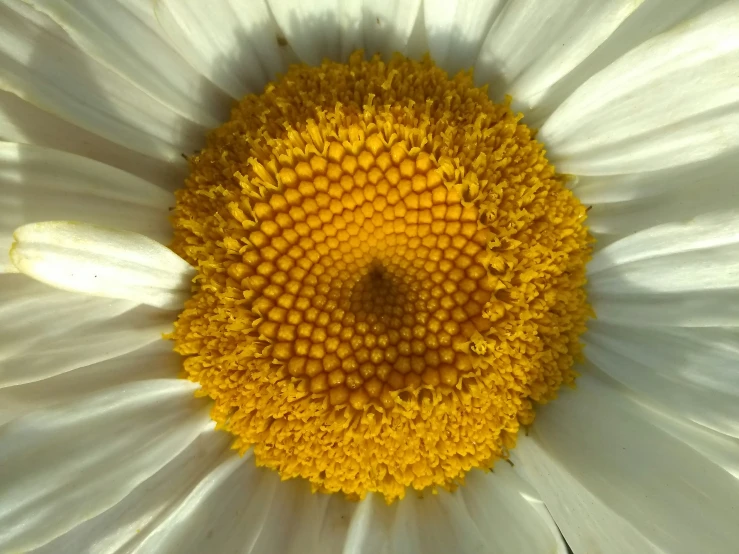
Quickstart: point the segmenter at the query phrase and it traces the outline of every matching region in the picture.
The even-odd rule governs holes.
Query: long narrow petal
[[[139,178],[103,164],[78,156],[39,147],[10,143],[0,143],[0,186],[4,190],[0,201],[0,252],[8,252],[12,243],[12,233],[18,226],[48,220],[84,220],[94,224],[110,226],[147,235],[163,243],[171,241],[171,228],[168,221],[168,208],[174,204],[173,196],[161,188]],[[0,261],[0,272],[7,268],[9,261]]]
[[[192,267],[170,250],[153,240],[139,234],[81,223],[63,222],[43,222],[20,227],[14,234],[15,241],[10,254],[11,261],[21,272],[47,284],[66,290],[111,298],[120,298],[167,309],[176,309],[181,307],[190,289],[190,282],[194,274]]]
[[[630,234],[628,222],[617,221],[642,216],[647,217],[646,211],[657,216],[649,227],[656,225],[670,215],[675,220],[688,219],[691,215],[714,211],[727,207],[725,203],[727,198],[734,198],[733,189],[735,176],[739,170],[739,148],[717,157],[677,167],[670,167],[655,171],[603,176],[592,176],[578,177],[572,188],[582,203],[594,205],[594,212],[590,212],[589,217],[598,232],[620,233],[608,227],[626,228],[622,234]]]
[[[193,398],[194,384],[184,380],[169,379],[129,384],[94,394],[70,404],[34,412],[0,428],[0,499],[0,547],[5,551],[24,551],[43,544],[116,504],[142,482],[156,472],[185,448],[201,433],[212,426],[207,414],[207,404]]]
[[[653,258],[619,266],[598,273],[591,279],[590,290],[593,294],[615,296],[696,291],[703,292],[718,290],[732,290],[736,292],[739,287],[739,245],[726,246],[689,251]]]
[[[695,210],[688,208],[689,220],[673,221],[674,213],[664,213],[662,218],[671,222],[648,228],[611,242],[597,252],[588,268],[590,284],[590,300],[595,309],[598,319],[604,322],[640,328],[651,327],[736,327],[739,323],[739,309],[736,302],[737,280],[736,258],[739,251],[737,240],[737,220],[739,216],[731,196],[725,196],[719,212],[703,213],[701,201],[693,202]]]
[[[387,58],[396,52],[406,52],[411,45],[411,39],[421,11],[421,0],[390,0],[379,2],[372,0],[362,0],[362,11],[364,46],[367,54],[380,53]]]
[[[588,359],[611,377],[648,399],[652,404],[662,409],[677,411],[681,417],[730,436],[739,437],[739,399],[736,394],[729,391],[718,391],[712,388],[684,380],[670,374],[669,370],[664,368],[656,369],[644,361],[634,359],[634,355],[630,356],[621,348],[600,339],[596,336],[588,336],[587,341],[586,354]]]
[[[247,93],[260,93],[268,81],[285,70],[284,56],[286,48],[265,0],[250,0],[243,2],[228,0],[210,3],[205,10],[202,3],[196,0],[161,0],[155,4],[157,20],[166,34],[184,58],[203,75],[237,100]]]
[[[704,316],[711,315],[716,325],[733,325],[736,317],[730,298],[736,294],[739,271],[736,262],[739,251],[737,235],[737,214],[734,209],[716,213],[702,215],[687,223],[667,224],[648,229],[608,245],[596,254],[589,270],[590,296],[599,318],[614,322],[623,322],[630,308],[637,310],[632,313],[633,325],[641,326],[658,316],[662,308],[672,303],[671,311],[677,316],[675,322],[664,322],[665,325],[706,325],[698,322]],[[614,309],[621,313],[621,318],[612,319]],[[614,306],[618,302],[624,303],[621,308]],[[721,299],[730,300],[724,306]]]
[[[153,4],[139,4],[117,0],[101,3],[94,0],[34,0],[33,4],[60,24],[86,52],[129,80],[139,88],[178,114],[206,127],[217,127],[228,115],[230,98],[205,79],[147,24],[147,18],[154,19]]]
[[[595,320],[588,323],[588,332],[583,338],[586,345],[596,343],[601,346],[648,367],[650,371],[656,372],[675,381],[716,391],[721,394],[739,395],[739,334],[732,329],[714,328],[636,328]],[[589,352],[588,345],[585,352]]]
[[[590,551],[590,545],[597,545],[604,552],[655,552],[661,552],[733,552],[739,539],[736,521],[739,504],[739,481],[722,467],[662,426],[654,423],[652,411],[633,401],[617,386],[587,373],[578,379],[578,391],[563,391],[559,400],[540,408],[531,438],[522,440],[516,452],[574,551]]]
[[[451,74],[471,68],[478,56],[483,42],[495,18],[505,3],[501,0],[425,0],[424,5],[424,20],[431,56],[437,64]]]
[[[374,552],[439,553],[454,551],[463,553],[484,552],[567,552],[566,548],[554,523],[532,486],[514,472],[507,464],[497,464],[493,473],[487,474],[481,471],[473,471],[465,478],[465,486],[452,493],[440,491],[436,494],[420,494],[411,490],[400,503],[387,508],[380,498],[368,498],[354,511],[343,554],[369,554]]]
[[[737,240],[737,211],[729,205],[721,212],[702,214],[686,222],[673,222],[646,229],[611,243],[598,251],[589,267],[590,299],[599,320],[610,323],[638,327],[708,327],[721,326],[736,327],[739,323],[739,310],[735,301],[737,286],[736,258],[739,251]]]
[[[645,0],[634,4],[638,5],[598,47],[579,64],[564,75],[538,99],[536,103],[525,115],[525,122],[534,127],[540,127],[553,112],[576,90],[591,77],[617,60],[631,50],[657,35],[678,27],[687,21],[711,9],[726,0]],[[570,39],[566,31],[563,36]]]
[[[476,531],[486,547],[481,551],[498,552],[541,552],[566,553],[567,549],[555,524],[535,489],[523,479],[505,462],[499,462],[490,475],[476,470],[469,474],[458,494],[443,494],[440,499],[445,508],[445,517],[450,519],[456,538],[465,545],[465,537],[473,537]],[[468,544],[470,553],[474,551],[471,540]]]
[[[588,273],[591,277],[595,274],[627,264],[684,253],[730,246],[739,243],[739,210],[730,209],[722,212],[703,215],[691,221],[672,223],[654,227],[632,235],[621,240],[598,252],[588,267]]]
[[[93,361],[86,365],[75,368],[63,367],[66,360],[62,360],[61,370],[53,372],[50,376],[31,382],[0,388],[0,425],[16,419],[34,411],[56,406],[73,403],[90,395],[116,386],[134,383],[139,381],[176,378],[182,373],[182,358],[171,350],[172,346],[157,335],[155,342],[131,351],[121,353],[112,351],[100,357],[101,361]]]
[[[141,532],[132,538],[128,526],[122,528],[109,514],[97,518],[110,529],[93,532],[116,544],[120,543],[119,533],[130,538],[127,547],[133,552],[166,552],[197,553],[209,548],[216,552],[243,551],[312,554],[337,551],[346,554],[368,554],[379,551],[412,553],[448,552],[450,547],[462,553],[497,551],[567,552],[559,533],[533,488],[506,466],[489,475],[478,472],[470,476],[469,487],[463,491],[420,497],[414,493],[397,505],[388,506],[378,497],[371,496],[359,504],[340,497],[311,494],[307,483],[297,480],[282,482],[275,473],[256,467],[251,457],[241,458],[232,453],[223,455],[188,493],[182,492],[166,505],[157,498],[155,520],[144,513]],[[81,532],[72,532],[76,544],[84,544]],[[132,495],[137,503],[144,499],[134,491]],[[191,534],[194,528],[207,530],[197,535]],[[111,513],[122,513],[116,506]],[[131,505],[125,498],[120,504]],[[127,514],[124,523],[133,517]]]
[[[178,500],[159,521],[157,527],[148,529],[132,542],[133,552],[172,552],[196,554],[207,550],[215,552],[277,552],[287,554],[317,554],[327,552],[340,552],[351,515],[357,504],[335,495],[312,494],[307,483],[299,480],[282,481],[275,472],[256,467],[250,453],[242,458],[232,452],[221,457],[217,466],[187,495]],[[192,528],[206,529],[205,533],[193,535]]]
[[[602,321],[641,328],[646,327],[677,327],[681,328],[698,327],[739,327],[739,305],[736,301],[736,290],[713,290],[709,291],[693,291],[674,293],[639,291],[639,294],[627,295],[604,295],[593,293],[589,295],[589,301],[595,307],[597,318]]]
[[[306,495],[306,489],[301,486],[294,488],[296,496],[293,512],[293,532],[288,545],[285,550],[286,554],[302,554],[306,552],[333,552],[340,553],[346,543],[349,523],[358,507],[357,503],[349,501],[339,495]]]
[[[0,335],[0,358],[5,360],[37,347],[39,342],[46,341],[62,340],[65,335],[76,332],[79,327],[101,325],[135,308],[136,304],[126,300],[113,300],[75,294],[55,289],[21,274],[0,275],[0,328],[4,331]]]
[[[712,430],[670,413],[669,411],[660,411],[657,407],[641,401],[641,405],[649,411],[651,423],[688,445],[694,450],[735,477],[739,480],[739,457],[737,453],[739,449],[739,439]]]
[[[119,502],[103,513],[83,523],[33,552],[33,554],[48,554],[94,552],[98,554],[114,554],[122,552],[136,552],[135,548],[150,534],[166,521],[169,515],[192,490],[198,487],[227,456],[236,456],[228,448],[228,435],[221,433],[203,433],[173,459],[151,477],[141,483]],[[207,540],[207,530],[203,533],[198,532],[194,535]]]
[[[183,159],[168,162],[132,150],[71,123],[54,114],[40,108],[12,93],[0,89],[0,140],[40,146],[76,154],[131,173],[167,190],[174,190],[181,187],[187,171],[186,164]]]
[[[726,220],[725,215],[739,209],[739,198],[736,194],[735,176],[739,170],[739,148],[724,155],[700,162],[648,173],[608,176],[596,176],[579,180],[574,189],[575,194],[585,203],[591,204],[592,208],[589,213],[589,227],[596,240],[596,248],[612,248],[623,239],[631,240],[633,236],[643,237],[646,230],[664,225],[670,227],[699,228],[703,226],[702,222],[717,216],[721,220]]]
[[[386,536],[389,530],[394,512],[397,508],[393,507],[388,508],[380,496],[371,494],[357,506],[347,531],[346,540],[341,554],[367,554],[375,552],[382,552],[386,541]]]
[[[739,71],[739,2],[729,1],[691,21],[642,44],[590,79],[562,104],[541,128],[540,139],[546,144],[559,171],[582,175],[603,175],[655,170],[710,158],[739,147],[739,80],[735,77]]]
[[[363,47],[362,0],[320,0],[313,2],[293,2],[289,0],[268,0],[270,8],[286,39],[301,60],[312,65],[319,65],[324,58],[343,61],[352,51]]]
[[[380,2],[369,0],[324,0],[308,3],[295,2],[288,0],[268,0],[272,11],[288,42],[303,61],[316,66],[324,57],[343,62],[354,49],[364,48],[367,55],[379,53],[387,57],[396,52],[406,52],[417,22],[421,4],[420,0],[392,0]]]
[[[549,89],[599,47],[614,31],[639,5],[642,1],[617,0],[606,2],[593,2],[589,0],[570,0],[566,2],[539,2],[535,0],[521,0],[507,3],[493,23],[485,40],[475,67],[478,82],[490,84],[494,95],[511,94],[520,107],[530,110],[536,106]]]
[[[595,547],[601,554],[622,554],[626,552],[645,554],[665,554],[665,551],[651,543],[646,533],[636,528],[613,511],[606,502],[596,496],[578,481],[577,476],[572,473],[550,454],[532,437],[519,438],[517,446],[512,455],[518,469],[536,486],[558,524],[573,552],[588,552]]]
[[[278,507],[273,504],[285,493],[278,488],[285,486],[277,475],[256,467],[253,461],[232,454],[223,457],[219,465],[189,493],[158,527],[143,540],[138,548],[138,552],[177,552],[182,554],[203,552],[205,539],[212,552],[256,551],[280,552],[280,542],[284,542],[287,534],[283,532],[262,535],[263,526],[281,525]],[[205,529],[205,536],[200,540],[194,540],[192,529]],[[262,549],[251,550],[261,541]]]
[[[174,161],[184,153],[190,153],[202,144],[205,128],[178,114],[137,87],[130,81],[84,53],[59,26],[46,16],[21,1],[0,3],[0,33],[4,37],[0,44],[0,60],[3,70],[0,80],[0,89],[10,91],[44,109],[99,135],[133,150],[168,161]]]
[[[139,306],[121,315],[102,321],[93,321],[64,329],[57,335],[45,333],[49,328],[59,325],[59,314],[44,309],[46,319],[36,328],[32,341],[20,345],[16,344],[8,345],[6,337],[0,338],[0,388],[22,384],[42,381],[50,377],[109,360],[136,350],[154,342],[160,342],[171,351],[172,347],[162,341],[162,334],[171,330],[173,317],[170,313],[145,306]],[[82,296],[68,294],[81,302]],[[173,371],[172,376],[177,375],[178,371]]]

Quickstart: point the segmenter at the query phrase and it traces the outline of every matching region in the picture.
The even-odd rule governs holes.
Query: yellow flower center
[[[233,110],[231,120],[210,134],[205,148],[190,159],[191,175],[177,195],[174,250],[198,268],[195,289],[172,334],[187,374],[215,403],[211,417],[235,437],[235,449],[253,448],[257,463],[277,470],[284,478],[305,477],[319,490],[360,498],[373,490],[392,500],[403,496],[406,488],[453,487],[471,468],[490,467],[513,447],[519,426],[533,422],[533,403],[553,399],[560,384],[574,382],[573,362],[589,311],[583,287],[590,246],[583,207],[565,187],[531,132],[507,106],[492,104],[484,88],[475,88],[468,72],[451,79],[428,59],[418,63],[398,55],[388,63],[356,53],[346,65],[326,61],[319,67],[294,66],[260,95],[248,95]]]

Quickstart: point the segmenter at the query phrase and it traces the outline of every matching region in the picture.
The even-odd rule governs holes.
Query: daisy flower
[[[739,385],[736,301],[739,212],[735,188],[739,156],[739,2],[708,0],[348,0],[109,0],[3,0],[0,4],[0,328],[0,552],[67,553],[322,553],[547,552],[732,553],[739,540]]]

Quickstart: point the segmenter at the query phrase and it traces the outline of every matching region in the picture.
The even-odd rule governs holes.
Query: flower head
[[[235,447],[244,452],[253,445],[257,463],[276,469],[285,477],[305,477],[318,489],[363,498],[367,492],[380,492],[390,499],[404,496],[406,487],[451,486],[473,467],[490,467],[514,446],[519,424],[533,422],[533,403],[552,399],[561,384],[574,381],[573,365],[588,312],[583,289],[589,246],[584,210],[545,158],[543,148],[506,105],[493,105],[484,88],[475,88],[468,73],[451,79],[428,59],[420,63],[396,55],[387,65],[377,56],[366,62],[359,51],[345,64],[327,61],[318,67],[295,66],[261,95],[249,95],[234,109],[231,120],[211,134],[206,149],[191,158],[191,174],[173,212],[176,252],[197,267],[196,292],[177,322],[173,337],[187,372],[215,402],[213,418],[236,437]]]
[[[739,55],[738,0],[399,1],[197,0],[2,0],[0,12],[0,139],[0,244],[0,365],[0,552],[222,552],[309,553],[558,552],[735,552],[739,500],[736,282]]]

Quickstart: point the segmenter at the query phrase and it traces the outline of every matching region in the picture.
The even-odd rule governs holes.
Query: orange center
[[[294,168],[281,170],[279,176],[286,190],[254,205],[254,214],[261,224],[247,238],[256,247],[244,262],[228,266],[229,275],[236,278],[248,277],[248,288],[261,294],[252,305],[264,318],[256,330],[272,344],[271,355],[285,364],[288,373],[297,378],[307,378],[307,391],[327,394],[331,405],[349,404],[359,411],[373,398],[389,410],[395,404],[392,392],[411,386],[414,391],[422,384],[456,386],[460,375],[473,367],[465,345],[476,332],[487,332],[491,323],[480,315],[495,285],[484,268],[485,246],[489,232],[476,226],[480,211],[473,205],[463,207],[457,190],[447,188],[428,153],[420,152],[411,158],[401,142],[388,148],[379,133],[366,138],[363,151],[356,157],[338,142],[329,142],[326,156],[297,163]]]
[[[274,468],[284,476],[310,479],[318,491],[339,491],[358,499],[375,490],[390,500],[403,496],[406,487],[453,486],[470,468],[489,467],[513,447],[519,426],[533,421],[533,403],[553,399],[558,387],[575,379],[571,368],[589,310],[582,287],[590,240],[584,225],[585,212],[545,159],[543,149],[505,105],[494,105],[466,73],[450,79],[429,61],[417,63],[398,56],[388,64],[356,54],[345,64],[326,62],[319,68],[297,66],[260,96],[247,96],[235,110],[231,121],[212,133],[204,150],[191,159],[191,176],[176,198],[174,250],[199,268],[194,292],[172,334],[189,374],[215,402],[212,418],[234,435],[236,449],[254,448],[257,463]]]

